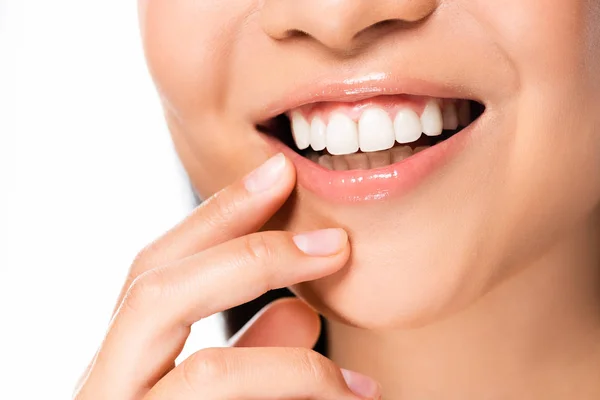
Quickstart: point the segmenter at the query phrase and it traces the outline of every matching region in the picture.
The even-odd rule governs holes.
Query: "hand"
[[[271,289],[284,287],[332,274],[343,267],[350,253],[346,232],[337,228],[298,234],[283,232],[256,232],[280,208],[292,191],[295,181],[295,172],[291,163],[281,154],[271,159],[241,181],[223,190],[204,203],[184,221],[141,252],[132,265],[105,338],[81,383],[75,398],[79,400],[114,399],[149,400],[186,399],[353,399],[378,398],[378,386],[367,377],[337,368],[330,360],[310,350],[319,332],[318,316],[306,305],[298,299],[281,300],[268,306],[237,336],[236,347],[200,350],[176,367],[174,361],[181,351],[195,321],[251,300]]]

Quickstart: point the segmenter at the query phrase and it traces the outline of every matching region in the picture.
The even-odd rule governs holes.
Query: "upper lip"
[[[313,82],[297,84],[280,98],[269,103],[261,109],[255,119],[259,124],[264,123],[286,112],[304,105],[319,102],[354,102],[382,95],[398,95],[402,94],[409,95],[470,100],[485,104],[483,100],[466,91],[463,87],[456,85],[455,86],[442,82],[427,81],[411,78],[399,77],[386,73],[373,73],[361,76],[351,77],[343,79],[323,79]]]

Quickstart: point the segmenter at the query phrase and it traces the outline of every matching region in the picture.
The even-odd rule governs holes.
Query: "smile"
[[[436,97],[432,95],[401,93],[390,93],[389,89],[371,85],[361,88],[355,84],[344,89],[343,85],[337,85],[343,89],[337,96],[334,90],[328,90],[326,98],[319,96],[284,110],[275,116],[257,125],[258,129],[269,142],[293,161],[297,169],[299,185],[328,200],[347,202],[378,200],[400,195],[412,189],[464,147],[467,137],[485,111],[483,104],[473,100],[457,97]]]

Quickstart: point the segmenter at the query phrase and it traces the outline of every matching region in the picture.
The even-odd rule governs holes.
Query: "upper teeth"
[[[316,151],[320,151],[326,148],[329,153],[333,155],[353,154],[359,150],[366,152],[374,152],[388,149],[393,147],[396,141],[400,143],[409,143],[417,141],[423,133],[429,136],[439,136],[444,129],[457,129],[459,122],[459,113],[455,104],[451,102],[444,106],[443,113],[438,100],[430,100],[420,116],[410,108],[400,109],[392,120],[388,112],[378,107],[367,108],[360,117],[358,123],[343,113],[334,111],[330,116],[327,125],[320,116],[315,116],[309,124],[305,117],[298,111],[293,112],[291,116],[292,131],[296,146],[301,150],[311,147]],[[464,118],[460,118],[460,123],[466,125]]]

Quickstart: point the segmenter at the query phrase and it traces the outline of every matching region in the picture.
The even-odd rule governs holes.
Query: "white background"
[[[185,177],[176,159],[162,117],[160,106],[145,67],[137,29],[136,2],[132,0],[0,0],[0,363],[0,399],[69,399],[75,382],[100,342],[126,271],[137,251],[188,213],[194,202]],[[186,354],[201,347],[224,344],[217,316],[196,325]]]

